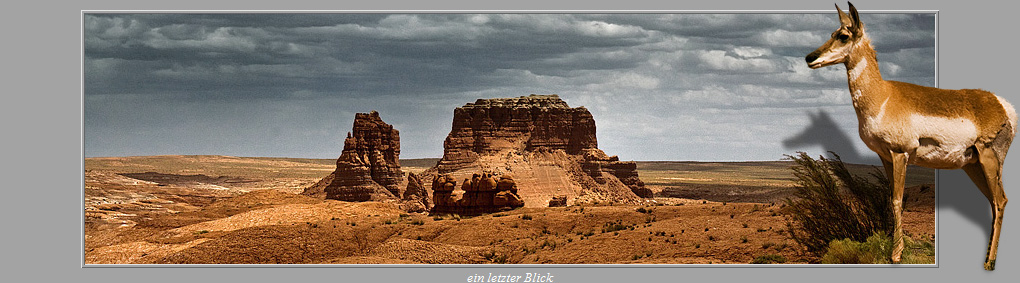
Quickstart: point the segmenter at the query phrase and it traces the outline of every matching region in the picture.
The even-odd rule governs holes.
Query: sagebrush
[[[873,234],[886,234],[893,229],[893,221],[891,203],[891,192],[888,179],[876,168],[870,174],[872,179],[852,174],[838,155],[833,153],[834,159],[820,157],[817,161],[804,152],[799,152],[797,156],[787,156],[796,163],[792,169],[796,178],[795,197],[787,199],[789,220],[788,225],[791,238],[803,245],[811,252],[819,256],[824,254],[830,242],[834,240],[850,239],[857,242],[864,242]]]

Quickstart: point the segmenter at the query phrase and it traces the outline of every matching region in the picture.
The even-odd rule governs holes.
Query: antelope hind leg
[[[1003,219],[1004,208],[1008,200],[1005,195],[1001,180],[1001,161],[997,153],[993,149],[980,145],[976,145],[979,155],[979,165],[982,170],[985,181],[984,189],[973,176],[972,178],[989,200],[993,215],[993,220],[992,231],[984,266],[985,270],[994,270],[998,243]],[[966,169],[965,171],[974,170],[972,169]],[[967,175],[972,175],[969,171]]]
[[[994,219],[996,215],[994,197],[989,187],[989,181],[985,174],[985,170],[980,162],[966,165],[962,168],[967,174],[973,182],[987,199],[992,209],[993,217],[993,230],[996,223]],[[989,270],[994,269],[994,263],[990,264],[989,260],[991,251],[991,242],[995,239],[991,235],[986,256],[985,269]],[[989,234],[994,236],[994,231]]]

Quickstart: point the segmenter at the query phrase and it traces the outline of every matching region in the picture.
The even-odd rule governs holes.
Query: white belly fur
[[[930,168],[943,169],[955,169],[976,161],[973,153],[967,149],[974,144],[977,137],[977,129],[974,123],[968,119],[936,117],[917,114],[910,115],[903,119],[898,119],[894,121],[884,121],[884,108],[877,117],[869,117],[860,122],[860,136],[867,146],[886,160],[890,160],[890,150],[901,151],[908,153],[908,163]]]

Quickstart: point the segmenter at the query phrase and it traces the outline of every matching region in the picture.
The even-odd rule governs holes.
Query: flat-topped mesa
[[[500,175],[512,173],[520,191],[519,195],[528,207],[546,206],[550,198],[557,196],[566,196],[571,203],[623,203],[636,202],[642,197],[651,197],[651,193],[637,176],[636,165],[633,161],[621,161],[615,156],[608,156],[598,148],[595,119],[585,107],[572,108],[557,95],[532,95],[513,98],[480,99],[455,109],[451,131],[444,143],[444,157],[427,173],[431,176],[445,175],[454,180],[464,180],[479,172]]]
[[[310,195],[319,195],[324,192],[325,198],[349,201],[364,201],[388,199],[392,199],[401,194],[399,186],[403,177],[399,162],[400,145],[399,140],[399,132],[390,125],[383,122],[375,110],[370,113],[356,113],[352,130],[346,137],[343,150],[337,161],[337,169],[317,184],[307,188],[303,194]]]
[[[571,108],[557,95],[533,95],[514,98],[481,99],[455,109],[452,129],[444,143],[444,158],[439,161],[438,168],[441,173],[462,169],[478,159],[480,155],[496,154],[502,151],[532,151],[539,148],[554,149],[561,149],[572,155],[580,154],[584,149],[597,149],[596,126],[591,113],[584,107]]]

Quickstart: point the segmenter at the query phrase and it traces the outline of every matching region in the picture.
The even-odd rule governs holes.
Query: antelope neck
[[[859,115],[863,114],[868,115],[875,115],[874,111],[878,111],[880,104],[884,102],[887,97],[880,89],[883,82],[878,66],[876,53],[871,45],[869,38],[865,37],[856,43],[851,53],[844,64],[846,65],[849,87],[852,97],[853,104]]]

